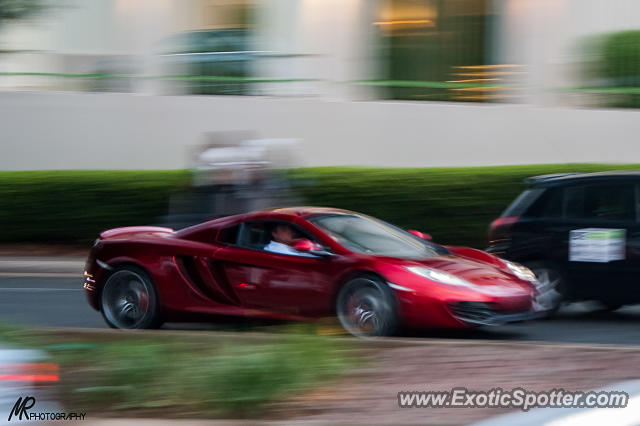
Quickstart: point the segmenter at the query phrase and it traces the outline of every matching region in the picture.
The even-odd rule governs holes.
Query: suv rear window
[[[563,189],[555,187],[546,189],[544,193],[534,202],[530,209],[526,212],[526,216],[531,217],[536,217],[557,218],[562,217],[563,209]]]
[[[519,216],[529,209],[529,208],[538,198],[545,190],[542,188],[532,188],[526,190],[520,194],[502,214],[501,217],[514,216]]]

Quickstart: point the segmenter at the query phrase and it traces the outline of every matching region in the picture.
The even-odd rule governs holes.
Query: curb
[[[58,276],[63,273],[66,276],[76,276],[81,277],[85,266],[85,258],[68,258],[38,257],[21,258],[13,257],[0,257],[0,276],[29,276],[31,273],[35,276]],[[41,275],[43,274],[51,274],[49,275]]]
[[[490,346],[528,348],[573,349],[599,351],[623,351],[640,352],[640,345],[618,345],[591,343],[561,343],[542,341],[514,341],[492,340],[440,339],[425,337],[412,339],[406,338],[385,338],[365,339],[346,336],[327,336],[334,341],[352,344],[356,347],[361,346],[372,348],[392,348],[418,346],[480,346],[485,347]],[[233,338],[237,340],[255,341],[256,343],[267,342],[282,339],[282,333],[246,331],[237,332],[231,331],[203,330],[173,330],[169,329],[151,330],[131,330],[103,328],[53,327],[39,327],[29,329],[35,332],[62,333],[70,335],[93,335],[116,336],[120,335],[137,336],[164,336],[168,337],[175,336],[183,337],[188,336],[195,338]]]

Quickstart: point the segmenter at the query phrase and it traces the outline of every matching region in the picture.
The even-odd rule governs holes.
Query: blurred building
[[[632,0],[605,2],[598,0],[65,0],[37,18],[2,26],[0,71],[19,74],[2,77],[2,87],[43,88],[174,94],[322,95],[330,98],[367,99],[372,98],[453,101],[519,101],[539,103],[567,103],[554,94],[552,89],[576,86],[581,61],[579,45],[586,35],[639,27],[640,2]]]
[[[624,130],[622,144],[629,144],[624,127],[609,128],[607,123],[629,123],[619,115],[584,118],[573,110],[559,113],[506,108],[497,119],[478,103],[559,107],[640,107],[640,56],[631,33],[615,39],[601,34],[640,29],[640,3],[636,0],[306,0],[64,0],[32,18],[0,24],[0,89],[12,94],[0,94],[0,112],[18,119],[2,124],[17,146],[5,147],[3,167],[32,168],[79,167],[100,157],[100,167],[146,168],[187,166],[191,147],[202,142],[199,135],[213,131],[252,131],[262,138],[294,138],[303,140],[305,165],[351,164],[428,165],[455,165],[614,160],[618,158],[598,145],[600,140]],[[17,165],[15,158],[41,148],[44,134],[63,144],[45,146],[56,160],[52,165],[43,160]],[[123,159],[104,147],[121,144],[141,155],[149,150],[151,137],[166,150],[141,160]],[[73,97],[76,92],[111,93],[112,97]],[[86,133],[95,141],[87,153],[80,153]],[[18,118],[28,116],[38,123],[26,130]],[[599,133],[579,126],[600,121]],[[392,138],[404,140],[405,150],[388,144]],[[516,148],[509,130],[522,131]],[[551,137],[538,138],[540,128],[555,132]],[[38,92],[38,98],[17,96],[22,91]],[[83,132],[71,125],[82,115]],[[476,145],[477,140],[492,144],[489,151]],[[440,143],[437,157],[426,151]],[[100,122],[104,119],[120,125],[108,128]],[[576,138],[586,153],[575,153]],[[130,95],[147,95],[154,99],[141,99]],[[47,108],[56,109],[56,122]],[[498,158],[488,152],[499,150]],[[470,154],[460,159],[458,152]]]

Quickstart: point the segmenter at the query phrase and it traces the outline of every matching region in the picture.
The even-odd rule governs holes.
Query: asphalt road
[[[595,304],[580,303],[571,305],[563,309],[556,318],[489,328],[484,328],[468,331],[427,332],[413,333],[408,336],[415,338],[436,337],[443,338],[488,339],[509,340],[640,345],[640,306],[629,306],[612,313],[600,310]],[[81,277],[72,277],[68,274],[42,274],[42,276],[0,276],[0,324],[28,326],[71,327],[106,327],[101,315],[89,307],[84,296]],[[178,329],[199,329],[216,328],[216,325],[188,324],[167,324],[163,328]]]

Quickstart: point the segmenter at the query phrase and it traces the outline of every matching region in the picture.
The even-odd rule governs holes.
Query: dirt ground
[[[505,390],[521,387],[527,390],[539,391],[563,388],[568,391],[583,391],[600,388],[613,383],[640,378],[640,348],[598,348],[527,344],[502,345],[450,343],[379,349],[371,355],[372,363],[354,372],[339,383],[317,389],[290,399],[274,408],[274,419],[352,424],[420,424],[449,425],[466,424],[509,412],[509,409],[491,408],[398,408],[397,391],[448,391],[455,387],[465,387],[471,390],[480,391],[500,387]]]

